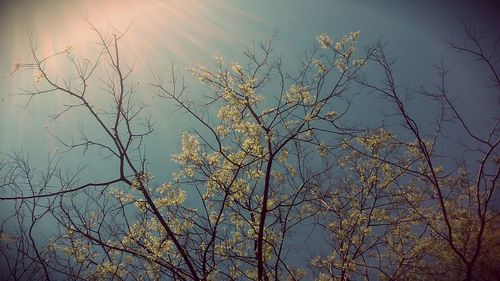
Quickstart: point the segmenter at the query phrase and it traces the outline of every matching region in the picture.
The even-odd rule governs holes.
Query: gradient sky
[[[149,81],[144,62],[150,62],[155,69],[162,70],[172,59],[181,69],[199,59],[207,60],[217,53],[238,61],[244,44],[265,39],[277,31],[278,37],[277,49],[290,59],[296,59],[313,45],[315,35],[326,32],[333,38],[338,38],[351,31],[361,30],[361,45],[371,44],[380,39],[389,42],[390,55],[397,57],[402,77],[410,80],[414,86],[426,83],[432,76],[428,75],[434,64],[447,55],[442,40],[462,37],[461,20],[489,30],[499,30],[500,8],[491,1],[411,1],[389,0],[342,1],[338,0],[306,1],[232,1],[226,0],[204,1],[132,1],[20,0],[0,2],[0,73],[8,74],[14,62],[19,61],[24,62],[29,57],[28,30],[32,30],[40,54],[49,54],[55,50],[61,50],[67,45],[76,45],[78,54],[84,55],[90,52],[89,43],[95,37],[81,17],[87,14],[95,25],[107,30],[111,26],[121,30],[132,23],[123,47],[129,60],[137,59],[136,75],[138,80]],[[41,99],[32,104],[28,111],[17,106],[25,103],[21,97],[11,95],[17,92],[16,87],[30,88],[33,78],[29,75],[16,75],[9,80],[2,75],[0,84],[0,152],[10,151],[22,145],[28,147],[34,145],[43,147],[57,145],[40,130],[48,120],[44,117],[58,107],[53,98]],[[36,135],[36,144],[31,138]],[[470,73],[471,78],[478,74]]]
[[[335,40],[352,31],[361,31],[360,46],[372,44],[378,40],[388,41],[388,54],[397,58],[397,69],[400,81],[418,89],[420,85],[431,87],[435,81],[433,66],[442,60],[458,71],[454,76],[463,86],[484,80],[484,70],[469,61],[464,62],[446,50],[443,40],[464,38],[461,20],[494,34],[500,34],[500,6],[493,1],[381,0],[283,0],[269,1],[191,0],[175,1],[169,0],[129,1],[90,0],[86,1],[66,0],[1,1],[0,12],[0,108],[0,152],[6,153],[22,149],[35,159],[45,159],[46,155],[60,145],[47,132],[44,126],[57,135],[78,137],[79,126],[91,132],[93,127],[82,120],[81,111],[70,114],[54,123],[48,116],[60,109],[64,101],[55,95],[35,99],[27,109],[21,107],[26,101],[24,97],[12,95],[18,92],[17,88],[30,88],[33,84],[32,74],[18,73],[9,79],[5,78],[16,61],[27,62],[30,57],[27,31],[31,30],[40,55],[64,49],[68,45],[76,45],[76,54],[85,56],[93,51],[89,44],[95,37],[81,16],[86,14],[94,24],[104,30],[110,30],[112,26],[122,31],[130,24],[130,29],[122,43],[124,57],[131,61],[136,60],[134,78],[143,85],[152,80],[145,64],[149,63],[154,71],[166,70],[172,60],[181,70],[199,60],[210,61],[213,55],[222,54],[228,62],[243,60],[242,51],[245,45],[268,38],[276,32],[278,40],[275,49],[284,54],[288,68],[315,44],[315,35],[326,32]],[[170,155],[178,151],[179,133],[193,126],[192,122],[183,120],[187,115],[174,114],[174,107],[165,105],[150,107],[156,130],[148,143],[149,159],[152,173],[160,180],[167,179],[173,166],[170,162]],[[499,107],[498,96],[476,96],[473,88],[459,88],[456,92],[461,108],[473,117],[484,112],[497,112]],[[352,115],[363,121],[380,111],[370,100],[360,101]],[[139,93],[146,102],[153,103],[151,88],[141,86]],[[65,158],[69,169],[77,166],[79,158],[74,155]],[[201,91],[199,85],[188,85],[192,92]],[[55,65],[53,70],[64,73],[64,67]],[[421,117],[428,113],[423,108],[418,110]]]
[[[21,107],[26,101],[25,97],[15,95],[19,88],[33,88],[33,77],[31,73],[18,73],[9,79],[5,78],[16,61],[27,62],[30,56],[28,34],[32,33],[39,55],[47,55],[74,44],[76,55],[86,56],[92,53],[91,43],[96,37],[83,18],[84,14],[99,28],[106,30],[130,28],[121,46],[123,57],[130,62],[136,61],[134,79],[142,83],[139,93],[147,103],[157,104],[151,97],[153,90],[145,85],[152,80],[146,63],[156,72],[164,71],[173,61],[181,71],[198,60],[210,61],[215,54],[222,54],[227,62],[236,61],[244,63],[242,53],[244,46],[277,35],[276,50],[285,56],[285,67],[292,68],[300,57],[315,45],[315,35],[327,32],[334,41],[350,31],[362,31],[359,46],[367,46],[379,40],[388,42],[387,52],[398,60],[396,68],[400,82],[415,89],[421,86],[433,87],[436,77],[432,67],[442,61],[456,70],[454,78],[461,82],[455,93],[459,99],[461,109],[474,118],[481,112],[498,112],[498,98],[492,95],[479,97],[473,88],[461,87],[484,82],[484,69],[469,61],[458,60],[459,56],[445,49],[444,40],[463,38],[462,20],[480,30],[490,31],[490,35],[500,34],[500,6],[493,1],[444,1],[358,0],[354,1],[334,0],[305,1],[301,0],[249,1],[240,0],[180,1],[166,0],[130,1],[91,0],[87,1],[67,0],[1,1],[0,12],[0,104],[0,152],[7,153],[22,149],[34,159],[43,159],[61,145],[48,132],[61,136],[79,138],[79,128],[92,133],[93,125],[85,122],[85,115],[77,111],[54,122],[48,116],[58,111],[65,101],[57,95],[44,96],[33,100],[28,108]],[[148,151],[154,151],[149,158],[153,174],[168,176],[171,168],[170,155],[179,151],[179,133],[188,129],[195,124],[184,119],[186,115],[174,114],[174,108],[161,100],[160,105],[149,108],[156,125],[155,130],[148,143]],[[368,97],[358,101],[351,113],[352,119],[369,120],[384,107]],[[53,71],[63,77],[65,67],[53,64]],[[75,164],[80,160],[78,154],[66,157],[69,162]],[[191,92],[201,91],[200,84],[189,84]],[[425,117],[427,108],[423,107],[416,111]],[[92,156],[88,156],[90,163],[94,163]],[[480,117],[475,123],[482,124]]]
[[[148,62],[154,71],[164,71],[173,61],[181,70],[199,60],[210,61],[215,54],[222,54],[228,62],[243,60],[242,51],[246,44],[266,39],[276,32],[278,38],[275,48],[285,56],[285,66],[290,67],[309,49],[313,48],[315,35],[326,32],[334,40],[351,31],[362,31],[359,46],[369,45],[379,40],[388,42],[388,53],[397,59],[396,67],[400,81],[415,89],[421,86],[431,87],[435,81],[433,67],[442,60],[457,71],[455,79],[465,85],[484,80],[484,70],[471,62],[459,60],[445,48],[444,39],[463,39],[462,20],[481,30],[489,31],[491,35],[500,34],[500,6],[493,1],[438,1],[364,0],[352,1],[330,0],[304,1],[300,0],[246,1],[213,0],[209,1],[176,1],[170,0],[124,1],[95,0],[91,1],[63,0],[1,1],[0,14],[0,84],[0,152],[6,153],[21,149],[35,157],[45,158],[46,154],[60,146],[44,127],[48,125],[50,132],[58,135],[78,137],[79,126],[91,131],[93,127],[77,112],[53,123],[48,117],[64,105],[64,100],[55,95],[37,98],[26,108],[21,107],[26,101],[25,97],[15,95],[20,87],[29,89],[34,85],[31,73],[18,73],[9,79],[5,78],[16,61],[27,62],[30,56],[28,34],[32,33],[39,55],[47,55],[73,44],[77,55],[86,56],[93,51],[90,43],[96,38],[83,18],[85,14],[98,27],[105,30],[130,28],[121,46],[123,57],[130,62],[136,60],[134,78],[143,85],[152,80],[146,66]],[[180,127],[178,120],[186,116],[173,114],[173,107],[151,107],[152,118],[157,122],[155,134],[151,137],[150,150],[156,151],[150,160],[155,172],[164,174],[166,166],[170,165],[169,156],[178,150],[179,132],[189,129],[192,123],[183,121]],[[494,112],[498,110],[498,102],[494,96],[476,97],[473,88],[461,88],[456,91],[462,109],[474,116],[479,112]],[[379,110],[370,99],[358,102],[352,116],[361,120],[368,119]],[[152,90],[144,85],[139,93],[147,103],[156,103],[151,98]],[[53,71],[63,76],[65,67],[54,64]],[[200,85],[189,85],[192,92],[200,91]],[[418,114],[428,114],[423,107]]]
[[[95,37],[81,16],[87,14],[96,26],[107,29],[112,26],[123,31],[127,25],[132,24],[123,45],[127,59],[137,59],[136,75],[138,80],[148,82],[148,76],[145,70],[145,62],[150,62],[155,69],[162,70],[171,60],[182,69],[200,59],[207,61],[215,54],[221,54],[238,62],[244,44],[265,39],[277,31],[278,37],[277,49],[292,60],[299,57],[313,45],[315,35],[326,32],[333,38],[339,38],[345,33],[360,30],[362,35],[360,44],[368,45],[380,39],[389,42],[390,54],[397,58],[402,77],[410,80],[414,87],[424,83],[431,77],[427,75],[435,64],[447,55],[442,40],[456,38],[460,39],[462,34],[461,20],[489,30],[499,30],[500,8],[491,1],[408,1],[386,0],[347,1],[333,0],[311,1],[231,1],[227,0],[203,1],[110,1],[42,0],[32,1],[3,1],[0,8],[0,74],[8,74],[15,61],[25,62],[29,57],[28,30],[32,30],[40,54],[49,54],[55,50],[61,50],[67,45],[77,45],[77,54],[85,55],[90,52],[89,43]],[[58,106],[53,99],[40,99],[27,110],[14,106],[24,104],[23,98],[11,95],[17,92],[16,87],[29,88],[32,84],[32,75],[16,75],[10,79],[2,77],[0,84],[0,151],[5,152],[22,145],[35,145],[30,140],[34,133],[38,142],[46,142],[42,147],[51,143],[39,130],[48,121],[41,116],[46,116]]]

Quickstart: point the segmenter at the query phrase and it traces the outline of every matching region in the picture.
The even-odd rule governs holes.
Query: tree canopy
[[[36,106],[37,99],[50,99],[55,95],[65,96],[69,103],[52,117],[66,123],[64,117],[80,109],[99,134],[88,134],[82,130],[78,140],[54,134],[63,147],[59,153],[51,153],[45,168],[35,167],[24,152],[3,155],[0,164],[1,203],[12,206],[10,213],[2,215],[0,247],[3,279],[12,280],[373,280],[497,280],[500,261],[498,201],[498,181],[500,170],[498,115],[484,116],[484,127],[470,127],[468,117],[456,105],[447,80],[450,71],[443,63],[436,68],[436,88],[415,90],[399,82],[394,60],[386,53],[384,44],[379,42],[360,51],[357,41],[363,32],[355,31],[335,40],[324,34],[317,35],[316,49],[306,53],[293,72],[283,65],[287,59],[274,50],[274,38],[246,48],[244,62],[227,62],[219,55],[209,63],[199,62],[187,70],[204,86],[203,94],[188,92],[189,86],[175,66],[163,73],[151,70],[151,82],[147,91],[153,92],[158,101],[176,105],[179,113],[197,124],[178,137],[182,148],[171,158],[179,167],[167,182],[156,182],[148,165],[146,143],[159,120],[152,120],[135,81],[133,64],[120,54],[120,45],[127,41],[126,33],[108,33],[89,23],[96,35],[97,49],[91,57],[79,57],[73,53],[73,45],[42,58],[33,42],[30,62],[16,63],[8,76],[34,74],[33,88],[22,91],[31,106]],[[463,44],[446,42],[451,51],[465,58],[474,58],[490,72],[492,90],[499,94],[498,51],[466,25]],[[72,151],[93,151],[117,173],[95,177],[86,173],[86,169],[69,170],[59,163],[60,155]],[[387,108],[382,123],[353,124],[349,119],[350,110],[360,92],[375,96]],[[52,60],[63,58],[72,67],[68,73],[54,73],[48,66]],[[432,114],[423,118],[415,112],[415,105],[432,109]],[[41,235],[39,229],[46,224],[55,226]],[[96,102],[96,94],[108,97]]]

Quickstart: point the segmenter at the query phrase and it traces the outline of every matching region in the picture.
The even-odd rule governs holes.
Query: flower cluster
[[[337,52],[338,56],[334,63],[335,67],[341,72],[344,72],[348,67],[348,63],[355,51],[355,46],[358,40],[360,35],[359,31],[355,32],[352,32],[344,36],[340,41],[335,43],[335,51]],[[359,66],[364,64],[364,60],[357,60],[355,65]]]
[[[174,188],[172,184],[168,183],[166,183],[157,188],[157,190],[161,195],[162,196],[154,201],[157,208],[160,208],[168,206],[177,206],[181,204],[185,201],[186,197],[186,192],[183,190]]]
[[[348,50],[351,48],[354,48],[355,43],[359,40],[360,35],[360,31],[355,31],[357,32],[352,32],[347,35],[344,35],[340,42],[336,42],[335,46],[335,50],[339,52],[343,51]],[[355,49],[352,49],[351,53],[353,53]]]
[[[231,68],[232,68],[233,71],[238,74],[242,76],[244,75],[244,74],[242,66],[236,63],[233,63]]]
[[[337,113],[334,111],[329,111],[331,112],[327,112],[325,115],[325,118],[329,120],[333,120],[336,116],[337,118]]]
[[[360,136],[356,138],[357,143],[363,146],[368,149],[372,153],[376,154],[381,148],[388,145],[390,141],[394,139],[394,137],[391,133],[386,130],[382,129],[378,130],[380,131],[370,132],[368,133]]]
[[[318,69],[318,73],[321,74],[322,74],[326,73],[328,69],[327,68],[321,61],[322,60],[317,59],[313,59],[312,62]]]
[[[153,177],[151,173],[145,172],[139,172],[136,176],[132,181],[131,184],[131,188],[135,189],[139,189],[142,187],[147,187],[150,181]]]
[[[172,160],[179,164],[194,163],[201,163],[200,150],[200,145],[198,137],[195,135],[184,133],[181,138],[181,143],[182,149],[181,153],[172,155]]]
[[[293,84],[285,94],[284,98],[287,103],[298,103],[302,102],[305,105],[311,105],[314,101],[313,97],[311,96],[309,91],[307,87],[301,85]]]
[[[75,49],[75,45],[67,45],[63,51],[63,52],[68,54],[73,50]]]
[[[23,67],[23,64],[22,63],[17,61],[17,62],[14,63],[11,70],[6,76],[8,78],[10,78],[12,75]]]
[[[192,66],[187,68],[187,70],[191,72],[192,74],[198,78],[200,82],[204,82],[212,78],[212,74],[204,64],[202,61],[198,61],[197,64],[197,66]]]
[[[38,83],[45,77],[45,74],[40,72],[38,74],[37,72],[34,76],[34,80],[37,84]]]
[[[329,37],[326,33],[324,33],[317,36],[316,37],[317,40],[321,47],[326,49],[331,47],[332,43],[331,39]]]

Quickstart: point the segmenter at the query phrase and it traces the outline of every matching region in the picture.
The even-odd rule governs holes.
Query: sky
[[[198,60],[209,61],[215,55],[223,55],[227,61],[243,61],[242,51],[246,45],[265,40],[275,34],[277,39],[275,47],[286,58],[285,62],[289,68],[307,51],[314,47],[316,34],[327,33],[335,40],[352,31],[361,31],[360,45],[368,46],[379,40],[387,43],[387,51],[398,60],[396,66],[400,80],[414,88],[422,86],[432,87],[436,77],[432,67],[443,60],[458,72],[453,77],[465,85],[484,80],[485,70],[470,61],[461,60],[445,48],[444,40],[461,40],[463,33],[462,21],[490,34],[500,34],[500,5],[494,1],[432,0],[409,1],[397,0],[302,0],[248,1],[240,0],[180,1],[166,0],[130,1],[91,0],[87,1],[68,0],[0,1],[0,154],[21,150],[41,161],[61,146],[51,134],[78,137],[80,128],[92,132],[93,126],[85,121],[81,112],[71,113],[56,121],[48,117],[62,108],[66,101],[57,95],[38,97],[25,108],[26,98],[17,94],[34,86],[31,73],[19,73],[7,78],[15,62],[28,62],[30,55],[29,33],[41,57],[62,50],[68,45],[75,46],[75,55],[87,56],[92,53],[95,36],[83,18],[87,16],[93,24],[103,30],[128,30],[122,44],[122,55],[129,63],[135,62],[134,78],[141,84],[139,94],[150,106],[151,114],[156,123],[155,132],[148,143],[151,154],[149,159],[153,174],[165,179],[171,171],[170,155],[179,151],[179,133],[196,125],[169,105],[157,106],[147,85],[151,78],[148,67],[155,72],[164,71],[173,62],[181,71]],[[485,112],[493,113],[498,110],[498,97],[474,95],[474,88],[459,88],[456,92],[460,108],[475,118]],[[358,103],[352,117],[364,120],[383,109],[375,107],[369,98]],[[80,158],[74,155],[66,158],[69,169],[77,166]],[[64,76],[65,66],[55,64],[52,70]],[[203,91],[199,85],[189,85],[192,92]],[[424,107],[416,111],[422,116],[428,113]],[[87,155],[87,162],[92,163],[92,155]]]
[[[135,61],[134,79],[146,85],[151,79],[148,66],[156,72],[163,71],[173,62],[181,71],[198,60],[208,61],[215,55],[223,55],[227,61],[241,61],[244,46],[267,39],[276,33],[276,50],[283,54],[290,67],[314,45],[316,35],[327,32],[333,40],[353,31],[361,31],[360,46],[367,46],[379,40],[388,43],[388,53],[397,59],[396,67],[401,81],[415,88],[421,85],[430,86],[435,80],[433,66],[443,60],[452,67],[465,70],[457,74],[460,81],[470,79],[471,83],[483,78],[483,70],[458,60],[445,49],[444,40],[463,38],[462,21],[493,34],[500,31],[500,6],[493,1],[434,1],[360,0],[352,1],[330,0],[301,1],[297,0],[253,1],[231,1],[227,0],[197,1],[150,0],[146,1],[114,1],[37,0],[1,1],[0,16],[0,126],[0,152],[6,153],[22,149],[28,153],[42,157],[60,145],[51,135],[63,132],[68,135],[77,134],[83,123],[77,113],[53,122],[48,116],[56,112],[65,102],[57,95],[35,99],[26,108],[26,97],[17,95],[24,89],[31,89],[34,85],[31,73],[18,73],[6,79],[15,62],[27,62],[30,57],[29,33],[40,57],[62,50],[68,45],[75,46],[75,55],[86,56],[92,54],[92,46],[95,36],[83,18],[87,16],[93,24],[103,30],[128,30],[122,46],[122,55],[131,63]],[[159,155],[170,155],[178,149],[178,138],[167,137],[189,129],[190,123],[184,122],[187,126],[178,126],[171,108],[152,108],[152,117],[160,119],[168,115],[170,119],[157,122],[158,137],[165,142],[153,142],[153,148],[166,150]],[[496,111],[498,103],[459,93],[469,111]],[[358,103],[359,108],[353,115],[365,120],[377,110],[368,99]],[[144,86],[140,92],[146,102],[151,102],[151,90]],[[54,73],[64,74],[63,66],[54,64]],[[195,92],[199,85],[190,85]]]

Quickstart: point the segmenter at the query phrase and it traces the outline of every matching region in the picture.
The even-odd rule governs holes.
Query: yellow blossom
[[[250,179],[254,179],[255,180],[261,178],[263,175],[264,177],[264,172],[263,172],[260,170],[251,170],[247,171],[247,174]]]
[[[324,144],[320,144],[318,147],[318,149],[320,157],[325,158],[327,156],[328,152],[328,147]]]
[[[73,49],[74,51],[75,45],[67,45],[63,51],[65,53],[70,53]]]
[[[327,112],[325,116],[325,118],[330,120],[334,119],[337,115],[338,114],[334,111],[329,111],[331,112]]]
[[[182,152],[178,154],[174,154],[172,157],[173,161],[174,161],[180,164],[185,164],[189,162],[199,163],[201,161],[200,152],[200,144],[197,136],[190,134],[184,133],[181,138]]]
[[[34,76],[34,81],[37,83],[39,83],[42,79],[43,78],[45,77],[45,74],[40,72],[38,74],[37,72]]]
[[[326,33],[325,33],[318,35],[316,38],[322,49],[323,48],[330,48],[332,43],[329,37]]]
[[[309,105],[313,103],[314,101],[313,97],[310,94],[309,90],[305,86],[293,84],[285,94],[285,101],[288,103],[296,103],[301,102],[305,105]]]
[[[231,67],[233,71],[240,75],[243,75],[243,70],[241,66],[242,65],[240,65],[236,63],[234,63]]]
[[[318,72],[321,74],[325,73],[327,70],[326,66],[318,59],[313,59],[312,62],[314,64],[318,67]]]

